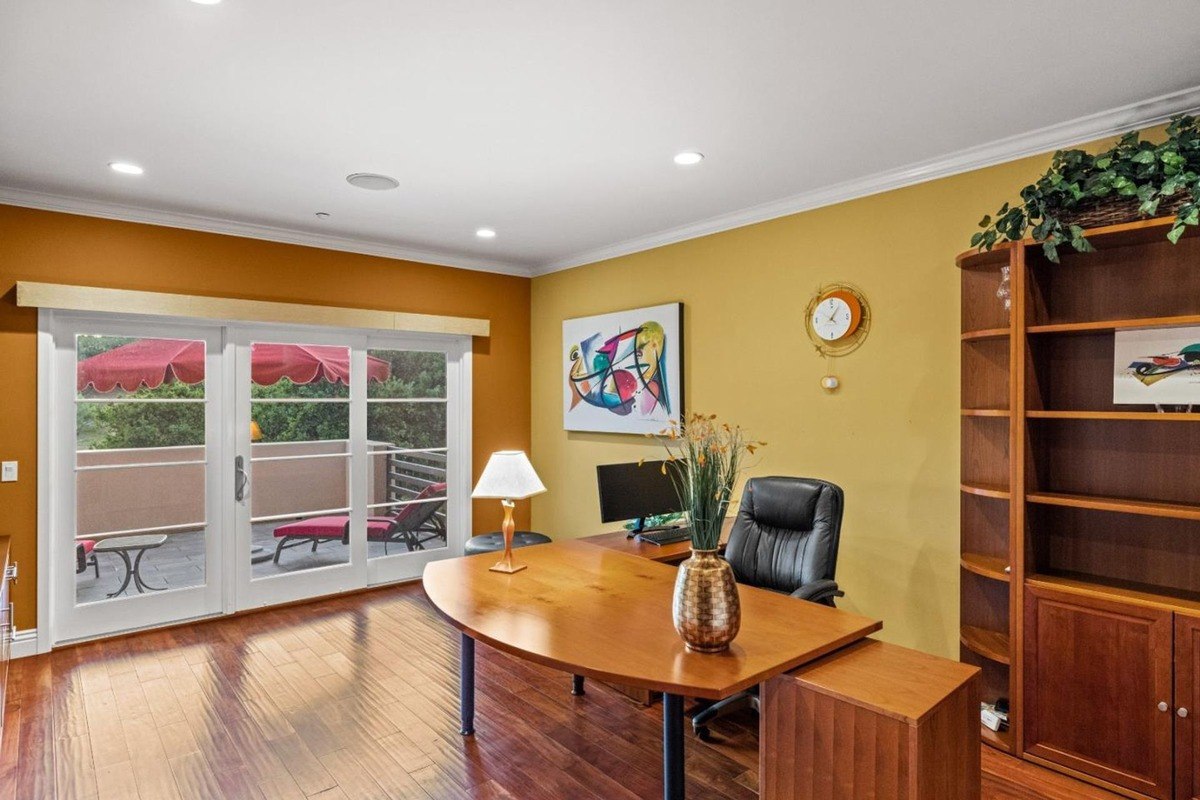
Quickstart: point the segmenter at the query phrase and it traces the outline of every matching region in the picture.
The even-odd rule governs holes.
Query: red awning
[[[77,390],[82,391],[90,385],[98,392],[107,393],[118,387],[132,392],[142,386],[153,389],[172,379],[188,384],[200,383],[204,378],[204,341],[161,339],[141,339],[80,361],[77,368]],[[339,346],[257,343],[252,345],[251,379],[257,385],[272,385],[286,377],[299,385],[322,381],[349,383],[349,348]],[[386,360],[367,356],[368,380],[383,381],[390,376],[390,365]]]

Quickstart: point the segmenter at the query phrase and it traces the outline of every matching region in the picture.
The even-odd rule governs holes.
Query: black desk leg
[[[583,675],[572,675],[572,689],[571,694],[575,696],[581,696],[585,694],[584,686],[585,684]]]
[[[685,794],[684,743],[684,725],[683,698],[679,695],[664,693],[662,697],[663,713],[663,768],[664,800],[684,800]]]
[[[460,733],[464,736],[469,736],[475,733],[474,724],[475,702],[475,641],[464,632],[461,636],[460,667],[460,704],[461,726]]]

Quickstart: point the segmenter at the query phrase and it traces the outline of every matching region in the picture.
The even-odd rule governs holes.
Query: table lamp
[[[514,501],[543,493],[546,489],[523,451],[499,451],[492,454],[471,496],[475,499],[501,499],[504,512],[502,527],[504,548],[502,560],[489,569],[493,571],[510,574],[523,570],[527,566],[513,564],[512,542],[515,525],[513,519]]]

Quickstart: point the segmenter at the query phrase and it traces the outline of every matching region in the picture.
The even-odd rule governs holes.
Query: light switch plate
[[[0,467],[0,482],[14,482],[18,480],[18,461],[4,461]]]

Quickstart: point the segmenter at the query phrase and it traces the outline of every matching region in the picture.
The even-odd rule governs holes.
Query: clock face
[[[850,333],[855,316],[849,304],[841,297],[832,296],[821,300],[814,309],[811,322],[813,330],[821,339],[832,342],[841,339]]]

